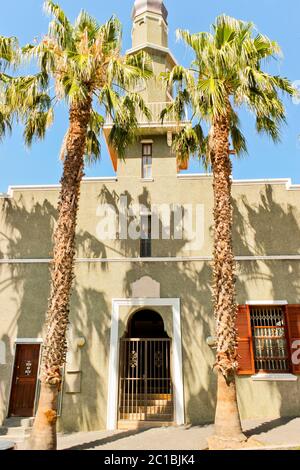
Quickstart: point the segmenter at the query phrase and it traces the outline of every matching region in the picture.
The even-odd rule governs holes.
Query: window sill
[[[298,380],[297,376],[294,375],[290,373],[281,374],[271,373],[257,373],[259,374],[252,375],[251,378],[254,381],[282,381],[293,382]]]
[[[144,182],[153,182],[154,180],[154,178],[141,178],[141,181]]]

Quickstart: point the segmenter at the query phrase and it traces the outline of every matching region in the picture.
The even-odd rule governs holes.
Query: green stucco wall
[[[188,179],[177,178],[175,160],[162,136],[154,142],[153,182],[142,181],[140,175],[140,144],[129,150],[127,162],[121,164],[117,181],[83,181],[77,235],[78,257],[83,259],[76,264],[76,277],[71,306],[71,327],[75,337],[85,337],[86,343],[80,351],[81,382],[80,393],[64,393],[60,428],[67,431],[79,429],[100,429],[105,427],[107,410],[108,363],[112,298],[131,298],[131,284],[147,274],[161,285],[161,297],[180,297],[181,301],[184,389],[186,421],[196,424],[213,421],[216,383],[212,368],[214,361],[214,352],[206,343],[206,338],[214,333],[211,297],[211,262],[198,260],[143,262],[139,259],[139,241],[102,241],[97,238],[97,207],[104,202],[114,204],[122,194],[127,194],[131,202],[139,202],[150,206],[154,203],[204,204],[205,237],[203,247],[198,251],[184,251],[185,240],[166,240],[153,242],[154,257],[209,257],[212,253],[212,181],[210,176],[195,177]],[[0,339],[7,345],[6,364],[0,366],[1,388],[0,419],[5,418],[9,397],[9,388],[13,365],[14,342],[16,338],[41,338],[49,286],[48,263],[20,263],[16,260],[32,259],[37,260],[51,257],[52,243],[51,235],[56,219],[57,190],[37,189],[14,190],[13,197],[0,199],[0,249],[2,261],[0,268]],[[233,202],[235,211],[234,238],[235,255],[239,256],[274,255],[299,255],[299,191],[287,191],[284,184],[249,184],[233,185]],[[300,303],[300,260],[251,260],[237,262],[237,299],[240,304],[248,300],[286,300],[290,303]],[[241,412],[243,418],[300,415],[299,382],[255,382],[249,377],[238,378],[238,389]],[[115,259],[107,262],[87,261],[87,258]],[[170,312],[161,310],[161,314],[166,320]],[[16,262],[9,264],[3,261],[8,258]],[[70,413],[72,406],[76,406],[76,413]],[[125,324],[120,326],[120,332],[126,328]]]

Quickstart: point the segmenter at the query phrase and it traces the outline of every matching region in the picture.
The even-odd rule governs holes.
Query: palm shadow
[[[300,253],[300,235],[299,212],[298,208],[288,201],[288,193],[284,188],[286,200],[277,195],[271,185],[266,184],[254,198],[243,194],[233,199],[234,218],[233,231],[234,256],[250,256],[249,260],[242,261],[237,263],[237,293],[238,303],[244,304],[246,300],[286,300],[290,303],[299,303],[300,289],[300,263],[291,259],[250,259],[258,256],[296,255]],[[262,414],[264,407],[264,399],[272,402],[275,416],[295,416],[295,410],[300,408],[299,385],[293,384],[289,390],[283,382],[269,382],[267,387],[263,388],[264,392],[260,397],[255,396],[263,385],[258,382],[254,383],[246,376],[241,376],[238,381],[242,388],[239,397],[240,402],[247,415],[249,406],[255,409],[260,407]],[[287,400],[287,392],[292,396],[294,400]],[[269,417],[270,409],[264,416]],[[273,420],[275,428],[278,420]],[[266,428],[272,424],[266,423]]]
[[[77,450],[91,450],[96,447],[103,446],[103,445],[118,441],[128,437],[134,436],[142,433],[147,431],[152,428],[149,425],[149,427],[118,433],[116,433],[110,436],[81,444],[79,445],[75,445],[71,447],[63,449],[64,451]]]

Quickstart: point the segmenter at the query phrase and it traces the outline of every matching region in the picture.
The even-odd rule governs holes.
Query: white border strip
[[[284,300],[256,300],[250,301],[246,301],[246,305],[254,306],[271,305],[288,305],[288,301]]]
[[[188,173],[178,173],[177,176],[178,179],[183,180],[204,179],[211,179],[213,175],[210,173],[196,173],[192,174]]]
[[[286,185],[289,183],[291,183],[291,179],[287,178],[263,178],[261,179],[248,179],[234,180],[233,178],[232,183],[235,185],[239,185],[258,184],[265,184],[282,185]]]
[[[119,312],[121,306],[148,307],[171,306],[173,318],[173,337],[172,360],[172,372],[175,397],[175,420],[177,425],[184,425],[184,402],[183,379],[182,349],[181,334],[180,298],[129,298],[127,299],[112,299],[112,306],[111,331],[110,343],[109,364],[108,394],[107,403],[107,430],[113,430],[117,429],[118,410],[118,387],[119,365]]]
[[[292,184],[291,178],[268,178],[266,179],[244,179],[238,180],[232,179],[233,186],[261,185],[271,184],[272,185],[285,185],[287,191],[291,191],[300,190],[300,184]],[[177,179],[184,179],[190,180],[197,179],[212,178],[214,174],[210,173],[181,173],[177,174]]]
[[[128,257],[114,258],[76,258],[74,263],[120,263],[127,262],[146,263],[169,262],[177,262],[210,261],[214,260],[212,256],[201,256],[199,257],[173,257],[139,258],[140,257],[132,258]],[[285,261],[289,260],[300,261],[300,254],[298,255],[277,255],[255,256],[235,256],[236,261],[268,261],[281,260]],[[37,259],[15,258],[4,258],[0,260],[0,264],[48,264],[54,260],[50,258],[44,259],[35,258]]]
[[[15,341],[16,344],[41,344],[43,343],[43,339],[41,338],[17,338]]]
[[[14,191],[57,191],[60,189],[61,185],[59,184],[48,184],[43,185],[17,185],[9,186],[7,193],[0,193],[0,198],[12,198]],[[113,176],[111,177],[86,177],[82,179],[82,183],[89,183],[110,182],[117,182],[118,180],[117,176]]]
[[[250,179],[232,180],[233,186],[262,185],[268,184],[277,185],[285,185],[287,191],[293,191],[300,190],[300,184],[292,184],[291,178],[276,178],[272,179]],[[37,190],[35,191],[43,190],[56,191],[60,189],[60,185],[58,184],[48,185],[23,185],[9,186],[7,193],[0,193],[0,198],[12,198],[14,191],[28,191]],[[210,173],[177,173],[177,178],[181,180],[210,179],[213,175]],[[82,182],[85,183],[110,182],[117,182],[119,177],[113,176],[111,177],[87,177],[83,178]],[[177,126],[177,124],[167,123],[169,127]],[[157,127],[157,123],[153,123],[150,127]],[[109,124],[107,127],[111,127]]]
[[[251,378],[254,381],[278,381],[295,382],[298,380],[297,376],[292,374],[286,373],[281,373],[283,374],[277,373],[257,373],[259,374],[252,375]]]

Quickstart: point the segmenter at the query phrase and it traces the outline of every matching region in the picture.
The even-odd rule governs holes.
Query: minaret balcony
[[[174,112],[165,117],[163,123],[160,118],[161,113],[166,107],[171,102],[151,102],[146,104],[151,114],[151,119],[148,120],[139,110],[137,113],[137,117],[139,129],[143,134],[143,130],[147,132],[150,130],[155,131],[155,133],[164,133],[168,130],[185,127],[189,122],[188,113],[186,108],[185,117],[179,122]],[[113,126],[113,120],[111,116],[107,116],[104,128],[108,129]]]

